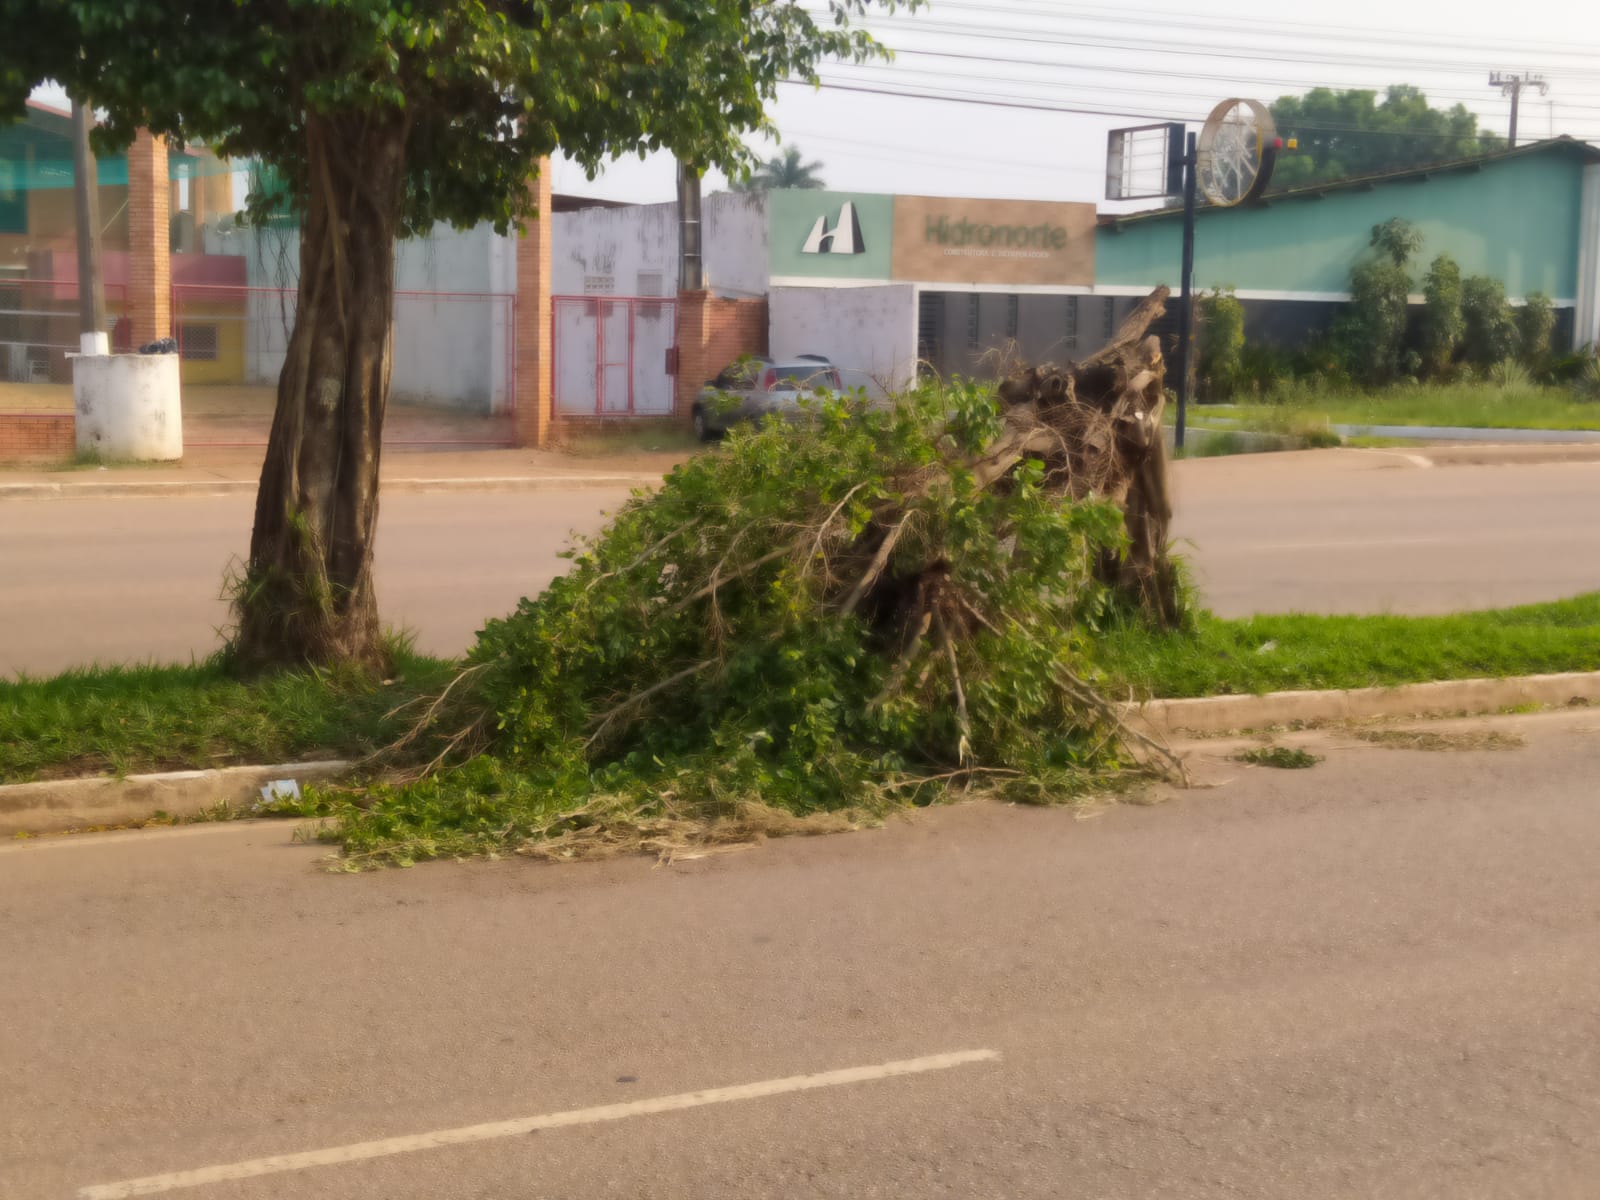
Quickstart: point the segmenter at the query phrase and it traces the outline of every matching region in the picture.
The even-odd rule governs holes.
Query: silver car
[[[702,441],[713,441],[739,421],[755,419],[770,413],[797,414],[803,397],[823,390],[843,391],[839,370],[824,356],[802,355],[790,360],[779,361],[760,356],[745,356],[732,363],[702,389],[690,412],[695,435]]]

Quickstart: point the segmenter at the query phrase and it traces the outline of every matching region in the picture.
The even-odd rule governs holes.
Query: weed
[[[1425,751],[1504,751],[1523,747],[1527,743],[1521,735],[1492,730],[1481,731],[1447,732],[1413,729],[1368,729],[1355,732],[1358,738],[1382,748]]]
[[[1234,759],[1248,764],[1280,769],[1307,769],[1317,764],[1322,758],[1303,749],[1284,746],[1275,745],[1255,748],[1233,755]]]

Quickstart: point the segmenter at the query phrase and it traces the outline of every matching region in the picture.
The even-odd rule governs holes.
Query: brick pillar
[[[168,177],[168,156],[166,142],[141,129],[127,153],[129,179],[128,194],[128,229],[129,269],[126,303],[134,348],[141,344],[171,336],[170,211],[171,186]]]
[[[535,194],[537,216],[527,220],[525,230],[518,239],[516,255],[515,404],[515,431],[518,446],[540,447],[550,443],[552,432],[553,387],[552,383],[551,228],[551,164],[549,158],[540,159],[537,176],[529,183]]]

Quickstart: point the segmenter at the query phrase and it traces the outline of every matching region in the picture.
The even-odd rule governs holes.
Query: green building
[[[1439,253],[1450,253],[1465,274],[1499,278],[1514,304],[1533,291],[1551,298],[1570,346],[1600,344],[1600,149],[1564,136],[1468,160],[1294,189],[1236,208],[1203,208],[1197,213],[1194,282],[1197,290],[1231,286],[1245,303],[1248,333],[1255,339],[1288,343],[1326,326],[1348,294],[1351,268],[1368,253],[1372,227],[1395,217],[1411,222],[1423,237],[1417,274]],[[1182,210],[1165,210],[1100,218],[1096,241],[1095,294],[1141,295],[1157,284],[1177,285],[1181,258]]]

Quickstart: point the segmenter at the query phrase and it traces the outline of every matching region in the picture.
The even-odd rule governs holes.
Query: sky
[[[1276,0],[1209,0],[1186,7],[1172,0],[1133,0],[1132,7],[1088,0],[933,0],[915,13],[874,14],[865,25],[897,55],[892,63],[826,65],[823,88],[784,83],[770,113],[784,144],[821,163],[824,182],[837,190],[1099,202],[1108,211],[1131,206],[1104,202],[1105,135],[1113,128],[1170,119],[1199,123],[1216,102],[1236,95],[1266,102],[1318,86],[1381,88],[1398,82],[1419,86],[1437,108],[1464,102],[1489,130],[1506,132],[1510,101],[1488,85],[1490,71],[1541,73],[1549,93],[1523,93],[1520,140],[1564,133],[1600,143],[1600,19],[1590,0],[1523,0],[1514,4],[1479,0],[1315,0],[1292,6]],[[665,202],[675,198],[675,166],[669,155],[619,159],[592,181],[575,164],[557,161],[552,185],[557,192],[639,202]],[[778,145],[755,137],[749,143],[764,158],[776,153]],[[52,87],[35,95],[63,105],[65,96]],[[708,193],[727,185],[715,171],[705,180]]]
[[[934,0],[917,12],[870,19],[866,26],[898,55],[891,64],[826,66],[822,90],[786,83],[771,114],[785,145],[798,146],[807,160],[819,160],[826,185],[840,190],[1093,201],[1103,202],[1106,135],[1111,128],[1177,118],[1199,123],[1216,102],[1236,95],[1266,102],[1318,86],[1381,88],[1399,82],[1421,87],[1437,108],[1464,102],[1489,130],[1506,133],[1510,101],[1487,84],[1491,70],[1543,74],[1549,93],[1523,92],[1518,140],[1564,133],[1600,142],[1600,17],[1592,4],[1566,0],[1523,0],[1515,5],[1472,0],[1355,0],[1287,5],[1278,0],[1213,0],[1184,6],[1169,0],[1135,0],[1131,6],[1076,0]],[[553,184],[558,192],[634,201],[668,201],[675,197],[675,166],[668,155],[619,160],[592,182],[575,164],[557,162]],[[777,152],[773,143],[751,140],[763,158]],[[726,185],[719,174],[706,180],[708,193]]]

